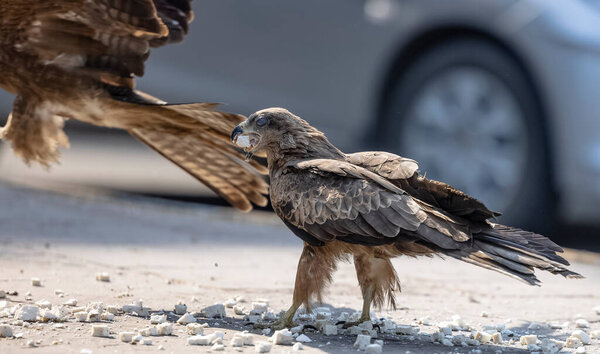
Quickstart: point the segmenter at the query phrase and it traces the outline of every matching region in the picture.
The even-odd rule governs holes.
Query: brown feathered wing
[[[491,211],[480,201],[444,183],[428,179],[418,173],[418,165],[416,161],[390,153],[377,151],[375,152],[361,152],[346,155],[348,162],[365,168],[385,178],[414,197],[453,215],[458,216],[474,221],[484,222],[488,219],[500,216],[500,213]]]
[[[294,163],[287,166],[289,175],[280,177],[280,183],[286,183],[285,188],[286,193],[278,193],[274,198],[274,205],[286,221],[314,235],[317,242],[326,242],[338,238],[348,242],[368,244],[389,244],[394,242],[401,230],[419,233],[421,237],[440,243],[450,248],[455,247],[457,242],[466,241],[470,238],[468,228],[462,221],[447,216],[443,211],[438,211],[415,199],[383,177],[364,168],[344,161],[324,159],[314,159]],[[315,189],[308,186],[320,186]]]
[[[387,179],[392,172],[383,164],[366,164],[370,169],[350,163],[358,156],[351,156],[347,161],[320,159],[298,161],[287,164],[284,172],[272,186],[273,205],[277,213],[296,234],[309,244],[320,245],[335,239],[342,241],[366,245],[403,244],[414,242],[428,248],[433,252],[438,252],[500,272],[535,285],[538,281],[533,272],[534,267],[571,277],[579,276],[563,267],[569,263],[555,253],[563,250],[543,236],[503,226],[471,221],[429,204],[401,189],[393,179]],[[405,170],[396,172],[401,180],[417,168],[411,161],[392,162]],[[375,166],[384,166],[380,172]]]
[[[80,88],[82,99],[88,101],[99,97],[99,106],[106,110],[103,117],[88,117],[86,121],[101,125],[126,129],[133,135],[207,185],[239,209],[250,210],[253,204],[266,205],[267,182],[256,172],[267,173],[263,167],[252,162],[252,167],[244,162],[241,154],[232,148],[228,139],[230,132],[241,120],[240,116],[216,111],[214,104],[197,104],[168,106],[158,99],[134,90],[134,77],[144,75],[144,64],[150,53],[150,48],[183,40],[193,16],[189,0],[63,0],[55,1],[33,0],[24,7],[21,0],[5,0],[0,3],[2,24],[0,39],[4,47],[16,49],[28,59],[22,65],[36,67],[50,67],[56,70],[46,70],[39,98],[28,92],[19,92],[10,124],[0,132],[1,136],[12,141],[13,149],[27,161],[36,161],[46,166],[58,159],[57,146],[67,144],[62,128],[61,114],[54,112],[57,118],[39,129],[42,117],[30,114],[44,101],[44,92],[59,92],[65,89],[65,76],[70,87]],[[78,95],[78,90],[74,90],[72,95]],[[19,112],[30,112],[27,116]]]
[[[144,75],[144,64],[150,54],[150,48],[182,40],[193,16],[188,0],[70,0],[48,1],[39,0],[31,1],[27,7],[15,5],[18,0],[5,0],[9,3],[3,18],[6,33],[13,33],[12,44],[21,52],[26,53],[41,63],[58,66],[68,71],[75,79],[85,76],[113,87],[115,95],[127,93],[127,88],[132,89],[134,85],[134,76]]]
[[[150,129],[142,127],[129,130],[131,134],[174,163],[203,183],[238,209],[248,211],[252,209],[252,203],[263,207],[269,202],[265,196],[268,192],[268,186],[263,176],[267,171],[265,167],[252,160],[247,163],[243,161],[239,152],[234,149],[230,142],[229,135],[234,126],[243,120],[242,116],[214,111],[209,104],[200,103],[196,104],[141,107],[151,114],[157,115],[157,120],[168,119],[179,122],[184,122],[192,117],[198,122],[191,122],[192,128],[183,128],[183,133],[166,129]]]

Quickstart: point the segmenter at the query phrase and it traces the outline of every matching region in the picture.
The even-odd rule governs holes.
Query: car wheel
[[[554,208],[549,175],[549,160],[542,111],[525,73],[519,64],[506,51],[492,43],[477,39],[462,39],[448,41],[429,50],[414,60],[392,83],[384,101],[381,136],[386,148],[419,161],[420,171],[428,177],[445,182],[483,201],[490,209],[502,212],[501,222],[541,232],[547,230]]]

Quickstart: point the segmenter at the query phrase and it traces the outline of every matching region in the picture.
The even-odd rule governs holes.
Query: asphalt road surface
[[[77,299],[80,306],[99,301],[120,307],[139,299],[153,311],[173,311],[173,306],[181,299],[192,313],[240,295],[246,298],[245,309],[258,298],[268,298],[270,308],[276,313],[290,305],[297,261],[301,251],[301,242],[270,213],[256,212],[245,214],[226,208],[119,195],[101,194],[81,189],[50,191],[23,188],[0,182],[0,289],[19,293],[0,300],[0,315],[3,300],[7,307],[46,300],[56,306],[71,298]],[[376,310],[377,317],[390,318],[398,324],[417,326],[423,335],[378,334],[384,340],[383,353],[468,353],[476,349],[486,353],[507,352],[528,352],[527,347],[519,344],[518,338],[526,333],[537,334],[539,339],[552,338],[564,341],[576,328],[576,319],[586,319],[590,327],[582,329],[588,333],[600,329],[600,316],[592,310],[600,304],[600,258],[595,253],[568,251],[566,257],[572,261],[574,270],[586,276],[584,280],[570,280],[544,273],[538,274],[544,284],[540,287],[530,287],[505,276],[453,260],[400,258],[393,261],[402,283],[402,293],[398,295],[399,310]],[[208,352],[211,347],[187,346],[185,328],[175,322],[172,336],[153,337],[151,346],[133,345],[119,341],[118,332],[138,330],[151,325],[147,318],[119,314],[108,326],[112,333],[110,338],[91,337],[91,323],[77,322],[71,317],[62,324],[34,322],[24,326],[10,317],[0,317],[0,324],[5,323],[22,338],[0,338],[0,353],[28,351],[56,353],[80,353],[84,348],[96,353],[165,351],[170,352]],[[445,346],[428,340],[442,321],[451,321],[453,315],[458,315],[475,330],[481,331],[501,325],[515,333],[512,337],[505,336],[503,345],[486,344],[477,347]],[[335,318],[342,312],[351,313],[360,309],[361,297],[352,264],[341,264],[325,299]],[[230,338],[240,331],[251,330],[256,341],[269,339],[228,308],[226,319],[197,319],[209,324],[204,333],[225,332],[225,351],[234,351],[229,345]],[[309,330],[304,333],[313,340],[303,346],[306,353],[348,353],[357,351],[352,347],[357,335],[343,334],[327,337]],[[596,339],[585,347],[588,353],[600,353],[600,341]],[[97,272],[108,272],[111,282],[99,282],[95,278]],[[291,352],[292,347],[275,345],[272,353]],[[31,286],[31,277],[41,278],[41,287]],[[533,322],[542,324],[539,329],[528,329]],[[548,328],[550,323],[563,324],[563,328]],[[254,352],[254,347],[244,347],[243,352]],[[64,292],[64,298],[55,294],[57,288]],[[36,348],[27,347],[30,340]]]

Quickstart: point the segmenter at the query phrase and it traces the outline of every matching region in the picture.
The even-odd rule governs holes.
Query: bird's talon
[[[347,329],[354,326],[357,326],[361,323],[356,321],[351,322],[345,321],[342,328]]]
[[[286,321],[276,321],[271,327],[271,328],[273,331],[277,330],[281,330],[287,328],[297,327],[299,325],[292,321],[284,322]]]
[[[255,322],[257,323],[252,323],[254,329],[263,329],[272,328],[270,327],[274,324],[272,323],[265,323]]]
[[[304,325],[302,329],[302,332],[307,329],[311,329],[317,332],[319,331],[318,328],[313,325],[307,324],[308,325]]]
[[[272,331],[281,330],[285,328],[290,328],[298,326],[299,325],[291,321],[285,322],[287,321],[283,321],[279,320],[271,323],[254,323],[254,329],[271,329]]]
[[[339,321],[344,323],[343,328],[346,329],[347,329],[354,326],[358,326],[364,322],[370,321],[370,319],[362,319],[358,321],[349,322],[345,321]],[[375,326],[379,327],[376,325],[374,325],[375,328]]]

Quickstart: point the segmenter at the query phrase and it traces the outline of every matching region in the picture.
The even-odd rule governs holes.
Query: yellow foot
[[[364,322],[369,321],[370,321],[370,318],[360,318],[359,321],[347,322],[346,321],[343,325],[344,330],[354,326],[358,326]]]
[[[343,326],[344,329],[347,329],[354,326],[358,326],[361,322],[356,322],[358,321],[352,322],[348,322],[348,321],[344,323]]]
[[[283,318],[281,319],[271,323],[255,323],[254,326],[255,329],[263,329],[270,328],[272,331],[279,330],[286,328],[290,328],[298,326],[291,318],[287,320]]]

